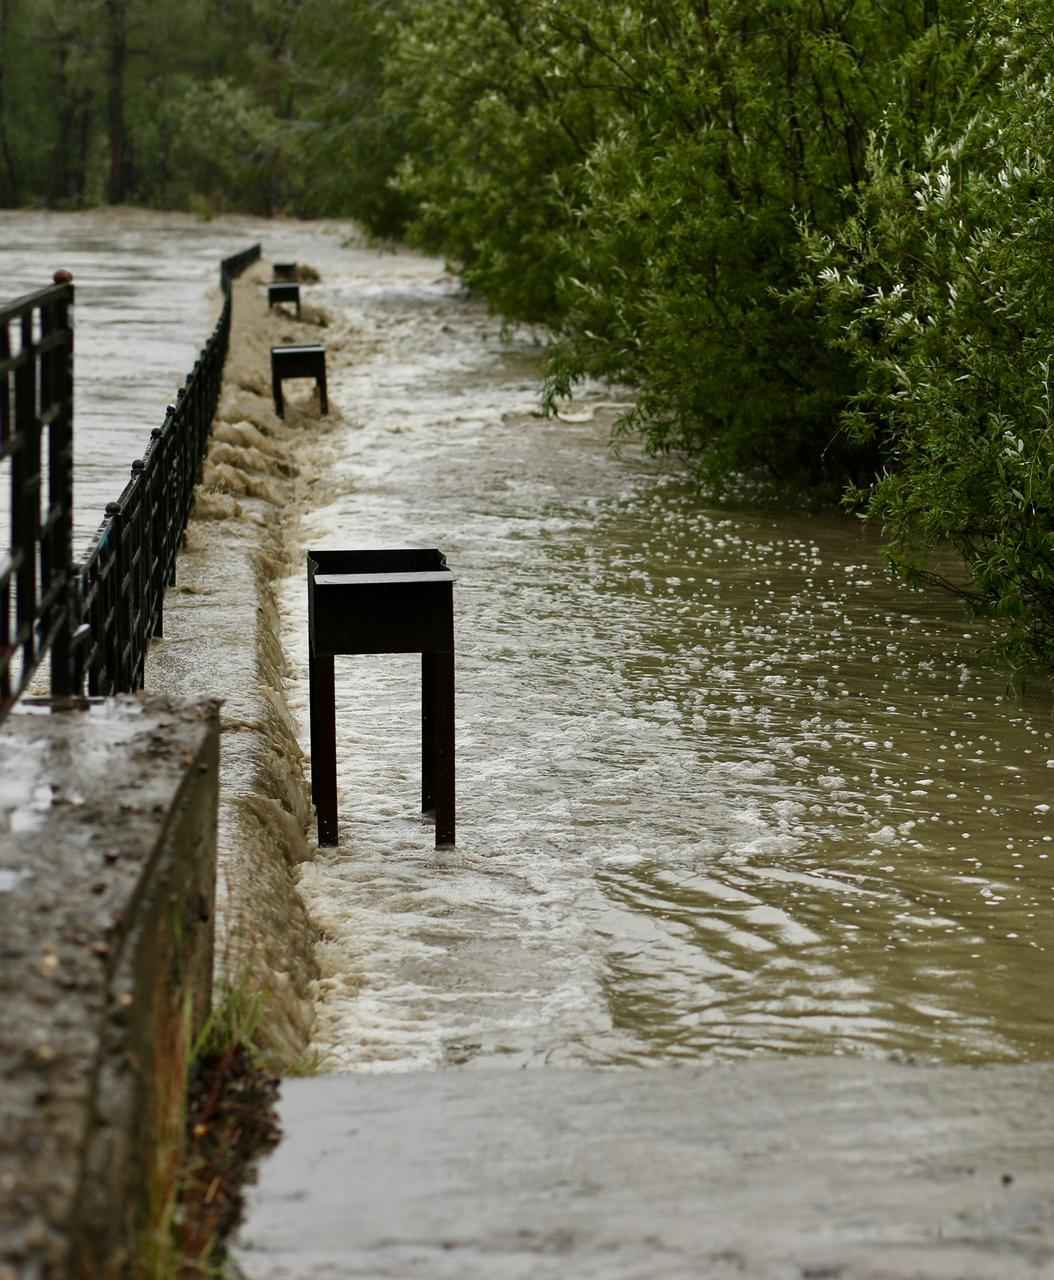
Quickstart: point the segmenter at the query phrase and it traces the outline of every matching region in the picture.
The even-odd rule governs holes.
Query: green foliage
[[[402,4],[375,0],[347,0],[337,7],[331,0],[303,0],[293,31],[293,82],[297,106],[294,139],[301,162],[303,188],[298,207],[314,214],[354,217],[375,234],[389,237],[401,234],[408,218],[408,201],[392,184],[403,150],[404,112],[382,103],[384,72],[390,42],[402,11]]]
[[[808,307],[788,308],[780,295],[798,277],[798,218],[818,227],[836,225],[863,170],[865,139],[890,91],[917,94],[912,66],[918,45],[930,43],[923,5],[905,5],[894,15],[883,6],[856,3],[836,10],[810,0],[778,4],[736,2],[710,6],[704,20],[690,2],[665,7],[660,39],[648,39],[633,60],[641,104],[591,157],[588,203],[581,208],[583,260],[567,292],[568,308],[552,389],[563,393],[581,373],[627,378],[641,389],[632,422],[654,448],[697,455],[712,480],[761,466],[788,483],[829,483],[866,472],[874,457],[832,431],[837,410],[853,387],[843,360],[815,340],[815,319]]]
[[[298,204],[303,188],[303,149],[299,144],[295,91],[295,30],[300,0],[161,0],[77,0],[0,0],[0,202],[81,205],[105,198],[179,207],[194,203],[268,213]]]
[[[262,993],[244,986],[226,985],[214,995],[212,1007],[192,1046],[192,1060],[197,1063],[207,1058],[220,1056],[236,1048],[245,1049],[255,1059],[259,1059],[257,1040],[260,1027],[266,1015],[266,999]]]
[[[904,146],[916,146],[922,122],[942,118],[956,97],[948,88],[963,46],[955,29],[937,24],[934,4],[915,0],[892,9],[877,0],[860,0],[835,8],[820,0],[641,0],[615,7],[592,0],[437,0],[416,7],[400,31],[389,61],[389,97],[411,120],[399,186],[416,205],[412,235],[457,262],[467,283],[482,292],[506,315],[552,323],[560,334],[551,365],[550,397],[565,394],[585,376],[629,381],[639,392],[629,427],[641,430],[652,447],[701,457],[713,473],[762,466],[810,483],[866,474],[871,451],[833,430],[838,410],[854,386],[842,357],[817,343],[815,318],[805,305],[790,309],[782,299],[800,270],[798,219],[820,228],[837,227],[863,174],[866,138],[893,102],[901,107]]]
[[[91,148],[90,121],[99,90],[98,62],[92,51],[86,14],[79,8],[64,5],[55,0],[0,0],[0,202],[6,205],[46,201],[58,205],[81,203],[90,198],[88,165]]]
[[[418,245],[445,253],[457,265],[468,285],[486,295],[505,315],[530,321],[548,321],[556,312],[557,279],[572,264],[558,233],[571,224],[566,196],[574,188],[597,131],[599,114],[610,97],[600,55],[589,46],[570,47],[562,29],[576,8],[540,0],[441,0],[416,4],[398,31],[388,63],[386,107],[406,120],[406,153],[397,184],[415,212],[409,233]]]
[[[219,78],[205,82],[186,80],[180,84],[157,125],[167,138],[169,180],[167,190],[177,204],[190,204],[192,197],[206,197],[214,210],[243,209],[266,214],[274,209],[276,178],[289,170],[289,135],[271,109],[256,98],[247,88]]]
[[[894,563],[912,580],[955,585],[976,609],[999,620],[1003,657],[1017,670],[1030,663],[1054,666],[1054,410],[1051,357],[1054,340],[1054,283],[1048,266],[1054,237],[1054,174],[1046,143],[1054,133],[1054,13],[1034,0],[1017,0],[985,11],[976,36],[977,72],[970,96],[974,114],[930,135],[922,164],[906,163],[892,134],[876,139],[852,214],[835,235],[810,234],[806,241],[813,277],[797,294],[822,301],[826,342],[850,361],[861,383],[842,418],[848,437],[877,447],[884,466],[878,479],[851,492],[849,500],[885,526]],[[966,581],[952,584],[936,566],[952,547],[966,563]]]

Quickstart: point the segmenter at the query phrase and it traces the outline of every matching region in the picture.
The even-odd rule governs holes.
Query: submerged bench
[[[273,283],[268,286],[268,309],[283,303],[295,304],[297,317],[301,317],[301,306],[300,287],[299,283]]]
[[[325,358],[325,348],[317,344],[277,346],[271,349],[271,364],[272,388],[276,414],[284,418],[284,401],[281,384],[285,378],[313,378],[319,390],[321,412],[324,417],[328,412],[328,405]]]
[[[436,549],[399,549],[391,550],[312,550],[307,553],[308,580],[311,783],[320,847],[338,844],[334,655],[420,652],[422,656],[422,771],[421,810],[435,813],[435,847],[455,845],[453,576],[442,553]]]

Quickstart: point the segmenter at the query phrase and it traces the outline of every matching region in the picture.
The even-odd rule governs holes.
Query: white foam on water
[[[962,689],[963,623],[946,602],[911,596],[887,582],[878,550],[849,523],[710,511],[652,462],[608,454],[599,388],[555,421],[539,418],[531,334],[504,336],[482,307],[463,298],[434,261],[401,255],[387,284],[385,259],[358,252],[328,302],[349,307],[361,342],[330,374],[331,393],[354,420],[337,470],[350,492],[304,521],[308,547],[439,546],[457,577],[458,848],[437,852],[419,808],[418,659],[397,655],[336,660],[341,843],[302,868],[300,888],[322,933],[318,1049],[338,1069],[384,1071],[443,1065],[628,1063],[762,1052],[908,1053],[947,1060],[1043,1056],[1052,1046],[1040,967],[1025,951],[1049,918],[1049,874],[1032,861],[997,904],[964,885],[959,832],[994,860],[982,881],[1006,877],[1005,824],[1038,849],[1043,759],[1030,760],[1031,719],[1014,719],[981,677]],[[301,573],[280,584],[292,708],[308,748],[306,591]],[[953,728],[970,749],[985,735],[993,763],[946,748]],[[955,783],[937,813],[915,780]],[[971,957],[981,945],[991,958],[983,972]],[[1016,982],[1014,1003],[997,995]]]

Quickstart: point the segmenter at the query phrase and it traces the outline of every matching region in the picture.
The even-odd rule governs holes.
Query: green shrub
[[[637,4],[637,19],[627,34],[637,93],[591,153],[573,248],[579,260],[564,282],[562,338],[554,353],[550,394],[565,394],[582,375],[626,379],[640,389],[631,423],[653,448],[692,454],[714,481],[759,465],[789,484],[833,485],[869,474],[877,459],[868,444],[835,431],[837,414],[856,384],[843,356],[817,340],[816,314],[804,297],[787,306],[786,294],[800,272],[800,221],[819,228],[839,225],[864,171],[867,136],[891,100],[907,99],[930,115],[941,113],[951,64],[960,55],[957,36],[937,30],[929,6],[858,3],[835,7],[813,1],[726,0],[706,7],[681,0],[671,4]]]
[[[400,0],[347,0],[336,6],[329,0],[301,0],[292,32],[291,81],[295,108],[288,126],[292,142],[301,160],[300,213],[354,218],[375,235],[390,237],[402,234],[409,214],[409,203],[391,181],[405,149],[403,112],[388,108],[381,100],[386,61],[404,7]]]
[[[407,151],[396,184],[415,210],[409,233],[417,245],[447,255],[470,287],[484,294],[506,317],[547,322],[557,314],[557,278],[571,265],[560,234],[570,224],[567,202],[596,133],[599,116],[609,96],[590,48],[570,48],[556,23],[556,7],[544,0],[439,0],[417,5],[399,31],[388,66],[386,105],[407,119]],[[576,6],[561,7],[565,17]]]
[[[976,36],[977,68],[966,101],[974,115],[931,135],[925,165],[906,165],[892,135],[876,140],[852,215],[835,235],[807,237],[813,282],[798,294],[823,297],[827,341],[850,360],[861,383],[842,419],[848,438],[876,446],[885,464],[875,483],[852,490],[849,501],[885,527],[893,563],[911,580],[937,582],[960,592],[976,610],[998,619],[1001,654],[1016,671],[1031,663],[1054,666],[1054,456],[1051,354],[1054,347],[1054,282],[1049,267],[1054,236],[1054,172],[1048,159],[1054,124],[1054,14],[1032,0],[1015,0],[982,11]],[[963,557],[965,576],[947,572],[949,549]]]
[[[186,79],[168,105],[163,123],[170,140],[171,181],[168,194],[180,203],[219,210],[237,209],[263,214],[272,214],[281,175],[288,174],[293,164],[287,131],[271,110],[246,87],[221,78],[203,82]]]
[[[510,317],[546,321],[559,331],[550,371],[549,398],[567,394],[583,377],[629,381],[639,392],[630,422],[656,450],[676,450],[704,460],[713,475],[763,465],[789,481],[838,483],[846,474],[861,480],[875,460],[867,446],[835,430],[838,411],[856,385],[843,357],[816,341],[816,320],[803,299],[792,309],[783,300],[800,272],[799,219],[826,230],[845,219],[849,195],[864,176],[867,138],[892,100],[902,107],[904,146],[918,147],[925,125],[943,116],[960,43],[958,26],[938,23],[933,0],[910,0],[892,10],[880,0],[858,0],[835,8],[820,0],[638,0],[616,7],[598,0],[439,0],[414,6],[396,36],[388,66],[387,101],[409,121],[398,186],[416,210],[410,230],[419,243],[447,254],[470,284]]]

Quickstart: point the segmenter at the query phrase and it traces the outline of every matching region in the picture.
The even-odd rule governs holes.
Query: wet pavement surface
[[[1013,1280],[1054,1276],[1054,1207],[1049,1190],[1054,1158],[1054,1068],[930,1069],[876,1063],[801,1060],[644,1071],[453,1072],[285,1081],[280,1114],[287,1135],[276,1157],[266,1161],[235,1256],[250,1280],[334,1280],[424,1277],[434,1280],[866,1280]]]
[[[906,592],[886,579],[877,543],[852,521],[711,508],[657,463],[607,451],[613,392],[590,387],[554,421],[538,417],[540,350],[532,333],[503,330],[433,259],[346,243],[338,228],[122,213],[117,216],[2,215],[8,239],[0,257],[12,288],[31,284],[61,259],[77,276],[78,533],[92,528],[92,502],[111,499],[204,333],[219,257],[260,239],[268,255],[311,262],[323,275],[304,300],[326,306],[330,389],[348,424],[301,514],[301,546],[440,546],[457,574],[459,848],[438,858],[418,808],[417,661],[395,657],[338,661],[341,848],[317,853],[301,875],[299,888],[320,931],[316,1049],[332,1069],[383,1071],[454,1065],[638,1065],[791,1053],[913,1057],[935,1062],[1026,1062],[1054,1057],[1047,975],[1052,897],[1054,728],[1049,693],[1037,689],[1020,705],[975,661],[979,631],[950,600]],[[284,695],[306,750],[306,594],[301,566],[274,571],[288,671]],[[187,667],[202,694],[230,683],[222,646],[212,645]],[[225,565],[200,565],[219,602]],[[253,477],[265,525],[269,508],[266,475]],[[266,350],[253,376],[267,395]],[[123,408],[133,389],[139,404],[133,424]]]
[[[1051,1067],[916,1067],[903,1062],[1037,1062],[1052,1055],[1046,956],[1050,918],[1050,700],[1042,690],[1021,706],[976,661],[976,628],[948,601],[910,594],[886,579],[878,546],[849,521],[710,509],[656,463],[606,450],[612,393],[590,388],[554,422],[537,417],[537,353],[530,334],[505,334],[429,260],[356,251],[330,264],[320,294],[344,323],[330,384],[350,423],[336,475],[347,492],[303,514],[308,547],[439,546],[457,575],[459,847],[437,852],[417,809],[417,661],[391,658],[337,660],[341,844],[304,864],[299,888],[321,929],[316,1046],[336,1078],[285,1082],[280,1113],[288,1138],[264,1167],[237,1254],[249,1280],[347,1277],[710,1277],[976,1280],[1053,1275]],[[279,588],[290,674],[285,693],[307,748],[305,582],[298,571]]]

